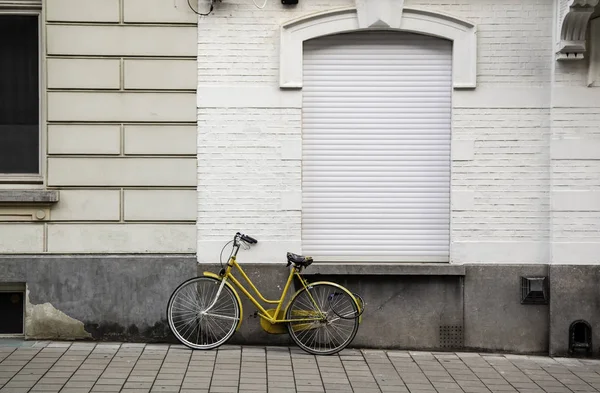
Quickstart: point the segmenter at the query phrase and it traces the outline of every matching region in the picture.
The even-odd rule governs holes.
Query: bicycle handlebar
[[[242,234],[238,232],[236,235],[237,237],[238,235],[241,240],[251,244],[256,244],[258,241],[250,236],[243,234]]]

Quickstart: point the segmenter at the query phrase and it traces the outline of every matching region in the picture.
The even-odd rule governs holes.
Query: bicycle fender
[[[345,287],[339,284],[333,282],[323,281],[317,281],[319,282],[308,283],[307,287],[318,284],[327,284],[338,288],[344,291],[351,296],[351,297],[359,307],[362,306],[364,307],[356,298],[351,291],[350,291]],[[293,295],[287,305],[286,304],[284,315],[288,315],[287,314],[288,309],[292,302],[299,294],[299,293],[306,288],[303,287],[296,291]],[[362,313],[359,317],[359,325],[362,321]]]
[[[230,290],[231,289],[238,302],[238,303],[240,310],[240,318],[236,327],[236,331],[238,330],[241,325],[243,318],[243,308],[241,300],[237,292],[233,286],[227,281],[226,280],[225,285],[228,286]],[[203,272],[203,276],[204,276],[216,279],[220,281],[222,280],[222,277],[214,273],[210,272]]]

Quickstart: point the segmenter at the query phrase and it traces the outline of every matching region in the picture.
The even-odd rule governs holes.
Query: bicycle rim
[[[335,307],[337,312],[346,315],[356,315],[360,312],[358,306],[348,291],[341,287],[323,283],[318,283],[309,286],[298,293],[291,302],[287,312],[286,319],[299,319],[306,318],[307,321],[288,322],[288,328],[289,334],[299,347],[312,354],[327,355],[337,353],[346,347],[354,338],[357,332],[359,324],[358,318],[340,318],[331,308]],[[321,313],[325,318],[316,320]]]
[[[213,349],[225,343],[234,333],[239,320],[239,305],[231,289],[226,284],[222,289],[218,299],[210,310],[206,311],[213,302],[221,285],[221,281],[208,277],[199,277],[187,281],[180,285],[173,293],[169,301],[167,312],[168,321],[172,332],[181,343],[193,349]]]

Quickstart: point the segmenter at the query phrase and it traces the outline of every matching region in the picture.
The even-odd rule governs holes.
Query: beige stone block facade
[[[109,187],[116,186],[187,186],[191,187],[196,185],[196,158],[112,158],[50,157],[48,161],[48,185],[53,186],[105,186]]]
[[[94,26],[86,25],[48,25],[47,30],[47,46],[49,55],[100,56],[155,56],[159,57],[174,56],[197,56],[197,28],[193,26],[116,26],[98,25]]]
[[[16,224],[10,223],[4,224],[0,223],[0,254],[5,253],[29,253],[44,252],[44,228],[43,224],[33,223],[20,223]]]
[[[90,59],[56,58],[47,60],[48,88],[65,89],[119,89],[121,84],[120,67],[120,59]]]
[[[51,221],[120,221],[120,190],[94,190],[62,190],[60,194],[60,200],[57,204],[51,211]]]
[[[120,21],[120,0],[115,0],[44,0],[46,10],[46,20],[59,22],[114,22],[116,23]]]
[[[121,125],[102,125],[84,124],[78,125],[52,124],[48,126],[48,154],[98,154],[115,155],[121,152]]]
[[[146,89],[169,90],[196,90],[197,86],[197,63],[195,59],[189,60],[144,60],[126,59],[124,62],[124,89]]]
[[[158,0],[124,0],[123,8],[124,14],[123,18],[125,23],[133,23],[137,22],[146,23],[182,23],[193,24],[197,23],[198,16],[191,11],[186,0],[172,0],[168,1]],[[190,2],[194,5],[196,1]]]
[[[196,240],[196,228],[194,223],[184,224],[173,224],[162,223],[154,224],[48,224],[48,252],[53,253],[189,253],[194,252]]]
[[[184,0],[58,0],[28,1],[16,0],[0,5],[3,12],[39,12],[40,18],[40,167],[41,175],[19,178],[14,188],[46,188],[58,191],[58,201],[42,205],[19,202],[0,207],[0,253],[193,253],[196,247],[197,123],[196,91],[197,87],[198,18]],[[2,188],[13,188],[3,182]],[[125,201],[128,207],[125,220]],[[31,178],[35,183],[25,184]]]
[[[49,92],[48,97],[48,121],[70,121],[137,122],[141,121],[150,122],[158,122],[181,121],[193,122],[196,118],[196,101],[194,93],[156,93],[152,92],[126,93],[106,92],[102,93],[92,92]]]
[[[195,221],[197,214],[197,194],[196,190],[124,190],[124,219],[127,221]]]
[[[197,130],[196,126],[164,125],[126,125],[124,129],[124,153],[128,155],[195,155],[197,151],[197,144],[196,140]]]

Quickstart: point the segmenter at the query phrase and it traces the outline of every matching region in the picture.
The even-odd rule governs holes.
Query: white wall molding
[[[492,264],[503,263],[549,263],[549,248],[547,242],[529,242],[525,241],[521,242],[485,241],[455,241],[451,243],[451,263],[488,263]]]
[[[600,191],[582,190],[565,190],[563,191],[553,191],[551,200],[552,202],[552,211],[587,211],[596,212],[600,211]]]
[[[594,140],[586,138],[579,139],[562,139],[552,140],[551,145],[551,160],[600,160],[600,140]]]
[[[592,37],[590,41],[590,56],[588,76],[588,87],[600,87],[600,17],[590,21],[590,37]]]
[[[557,108],[600,108],[600,89],[590,88],[584,86],[578,87],[564,86],[566,87],[556,87],[552,89],[552,107]]]
[[[402,11],[402,17],[398,26],[393,28],[380,26],[376,23],[370,27],[362,28],[356,8],[348,8],[314,14],[284,23],[281,27],[280,64],[280,87],[286,89],[302,89],[303,51],[303,42],[313,38],[333,34],[364,30],[372,30],[379,29],[404,31],[434,36],[447,39],[453,41],[453,59],[452,63],[454,88],[476,88],[476,61],[477,41],[475,25],[467,21],[456,18],[450,15],[420,9],[404,7]],[[391,7],[380,3],[377,10],[381,10]],[[376,16],[382,12],[373,12]]]
[[[557,60],[576,60],[583,59],[583,55],[586,51],[586,38],[588,22],[600,0],[569,0],[566,2],[555,2],[561,8],[558,13],[559,17],[558,23],[560,31],[559,35],[560,39],[557,45]]]
[[[574,265],[595,264],[600,264],[600,243],[596,242],[554,242],[552,245],[552,264],[570,264]]]

